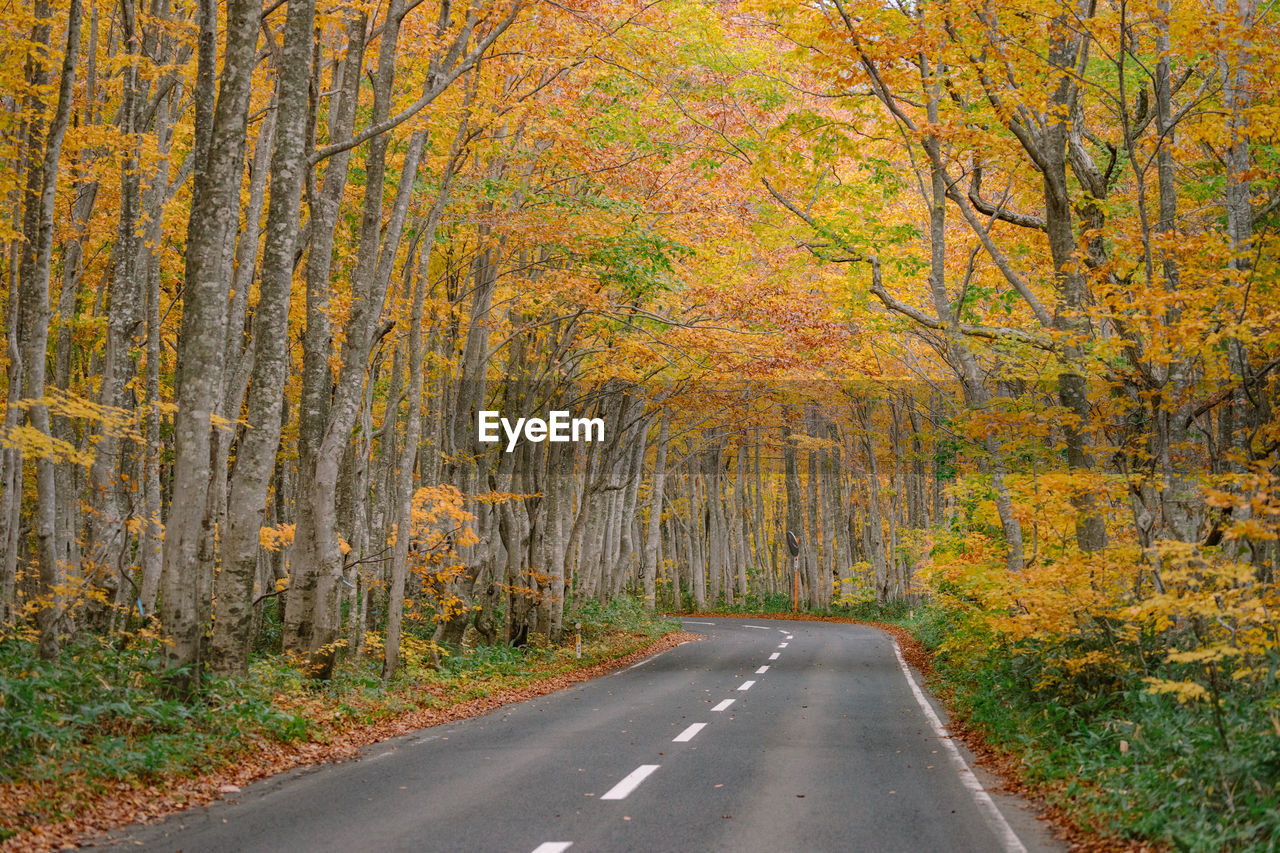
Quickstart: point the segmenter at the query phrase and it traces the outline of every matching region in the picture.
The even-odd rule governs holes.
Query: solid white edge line
[[[937,737],[946,748],[963,784],[971,793],[979,810],[990,828],[1000,840],[1006,853],[1026,853],[1025,847],[999,810],[961,754],[913,676],[896,640],[893,646],[899,665],[919,705]]]
[[[780,657],[780,653],[779,652],[775,652],[770,655],[769,660],[776,660]]]
[[[755,680],[747,680],[742,683],[737,690],[742,691],[748,690],[755,684]]]
[[[672,742],[688,742],[702,730],[706,725],[706,723],[694,723],[689,726],[672,740]]]
[[[622,671],[629,671],[646,664],[666,653],[673,649],[667,649],[654,654],[634,664],[627,667]],[[690,641],[683,641],[671,648],[677,648],[685,644]]]
[[[757,669],[755,674],[763,674],[767,672],[771,668],[767,665],[762,665]]]
[[[735,700],[731,698],[722,701],[710,710],[716,712],[723,712],[735,702]]]
[[[555,842],[544,842],[534,849],[531,853],[561,853],[571,847],[574,842],[568,842],[559,841]]]

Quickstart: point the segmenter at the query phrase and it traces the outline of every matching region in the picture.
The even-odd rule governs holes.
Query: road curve
[[[600,851],[1043,851],[1064,849],[1018,798],[999,793],[953,741],[941,736],[942,712],[918,685],[890,636],[872,627],[844,624],[720,618],[685,620],[686,629],[707,635],[625,670],[477,718],[429,729],[374,745],[358,761],[293,771],[256,783],[214,805],[181,813],[156,824],[123,828],[97,841],[100,846],[152,851],[306,851],[333,850],[549,853]]]

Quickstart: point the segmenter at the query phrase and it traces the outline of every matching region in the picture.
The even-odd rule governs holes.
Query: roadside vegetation
[[[677,623],[647,613],[634,599],[622,597],[605,606],[592,601],[566,614],[582,627],[581,658],[577,657],[576,636],[571,630],[562,645],[520,648],[464,642],[461,646],[432,646],[428,632],[403,637],[404,667],[390,683],[382,681],[380,653],[348,657],[327,682],[309,678],[302,667],[277,653],[256,655],[247,677],[210,677],[196,701],[176,700],[164,676],[161,642],[145,630],[109,641],[89,634],[66,646],[56,660],[41,660],[33,637],[11,636],[0,639],[0,842],[36,827],[77,819],[110,824],[112,815],[92,816],[102,801],[129,791],[159,795],[183,781],[252,763],[256,777],[297,764],[348,755],[352,743],[379,739],[423,723],[422,712],[440,712],[424,722],[440,722],[477,713],[578,680],[650,646],[679,628]],[[369,638],[368,649],[377,649],[377,636]]]
[[[896,619],[933,652],[932,687],[946,697],[960,718],[992,747],[1013,759],[1019,777],[1078,825],[1108,836],[1155,842],[1180,851],[1269,851],[1280,849],[1280,686],[1276,674],[1280,657],[1272,650],[1251,661],[1227,659],[1209,667],[1178,653],[1178,647],[1197,644],[1190,624],[1168,640],[1140,633],[1117,637],[1098,621],[1093,632],[1021,637],[995,627],[1007,615],[986,609],[954,587]],[[1205,683],[1205,695],[1190,696],[1150,689],[1153,682]]]

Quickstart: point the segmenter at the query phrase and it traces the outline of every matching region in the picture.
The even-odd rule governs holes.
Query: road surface
[[[432,728],[371,746],[358,761],[293,771],[256,783],[210,807],[185,811],[156,824],[123,828],[98,841],[102,845],[148,851],[414,851],[548,853],[603,851],[876,851],[1034,851],[1063,849],[1022,801],[989,790],[993,784],[941,730],[940,709],[921,689],[888,634],[860,625],[719,618],[685,620],[686,629],[706,635],[622,671],[470,720]]]

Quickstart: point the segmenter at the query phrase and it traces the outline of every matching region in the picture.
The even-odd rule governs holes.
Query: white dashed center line
[[[778,648],[785,648],[788,646],[788,642],[783,642],[778,645]]]
[[[688,620],[684,620],[685,624],[704,625],[713,625],[716,623],[710,622],[696,621]]]
[[[743,682],[738,689],[740,691],[744,691],[748,690],[755,684],[755,680],[748,680]]]
[[[785,639],[789,641],[793,639],[793,635],[789,634],[785,635]]]
[[[765,630],[770,630],[766,626],[746,625],[743,627],[747,628]]]
[[[571,847],[573,842],[556,841],[558,842],[544,842],[534,849],[531,853],[561,853]]]
[[[620,800],[625,798],[631,793],[651,774],[661,765],[647,764],[640,766],[629,774],[602,796],[600,800]]]
[[[775,652],[770,655],[769,660],[776,660],[780,657],[780,653],[779,652]]]
[[[723,712],[736,701],[733,699],[725,699],[711,709],[714,712]]]
[[[767,665],[762,665],[756,670],[756,674],[763,674],[767,672],[771,668]]]
[[[673,740],[673,742],[687,742],[693,739],[706,725],[705,723],[696,723],[689,726],[677,736]]]

